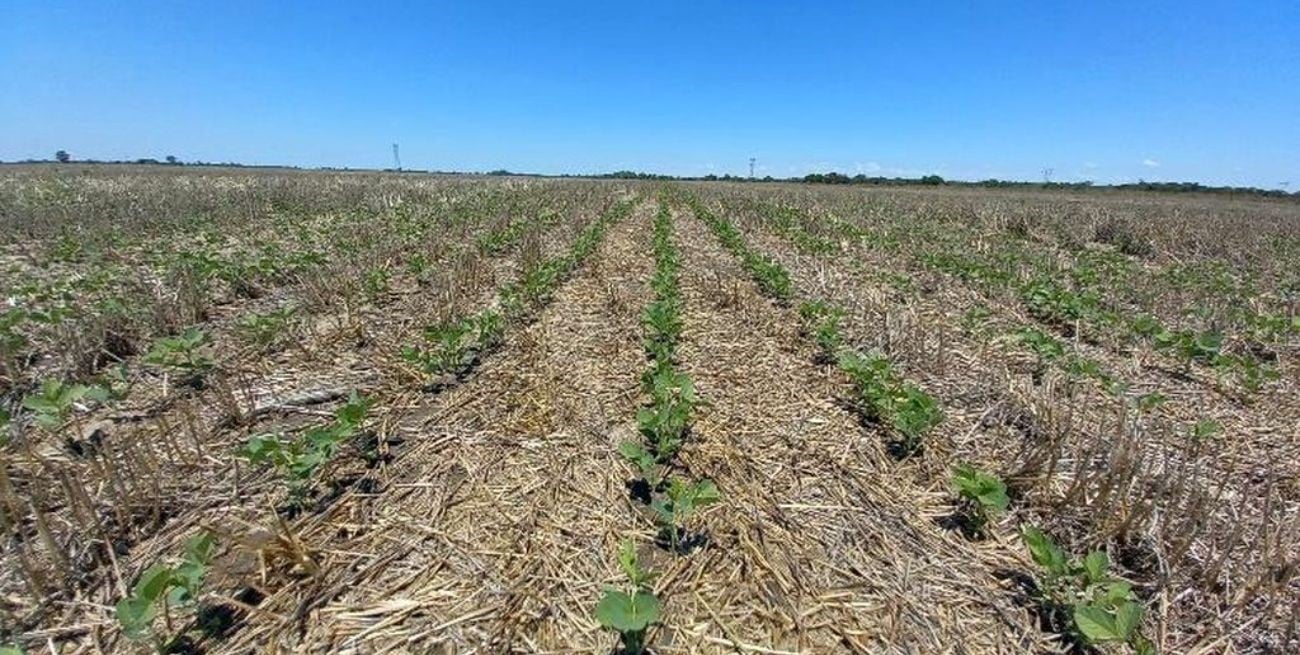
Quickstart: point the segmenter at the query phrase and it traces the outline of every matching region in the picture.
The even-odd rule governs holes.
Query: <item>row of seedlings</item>
[[[291,343],[300,308],[291,305],[267,312],[251,312],[233,321],[233,338],[250,349],[218,362],[212,331],[193,326],[159,339],[139,357],[140,372],[156,372],[162,392],[146,410],[129,412],[156,422],[158,439],[111,438],[101,414],[119,407],[139,385],[124,352],[104,352],[105,365],[94,375],[70,383],[51,376],[16,403],[17,412],[0,411],[0,536],[12,542],[21,582],[33,598],[42,599],[88,582],[99,566],[115,563],[119,553],[177,512],[168,488],[155,477],[157,471],[182,470],[212,459],[204,455],[204,405],[217,404],[219,426],[227,428],[253,416],[241,407],[252,403],[245,374],[236,364],[248,354],[267,354]],[[238,272],[252,270],[204,256],[191,258],[202,269],[191,271],[199,284],[218,279],[233,285],[245,281]],[[403,239],[418,242],[434,224],[413,222],[408,213],[399,213],[395,224]],[[479,245],[482,251],[502,252],[518,240],[523,218],[510,222],[509,232]],[[258,269],[277,271],[268,281],[292,285],[307,269],[285,269],[277,259]],[[40,614],[0,612],[15,633],[40,622]],[[281,458],[291,458],[288,451],[302,450],[296,458],[310,462],[335,446],[323,443],[307,448],[287,444]],[[34,468],[58,483],[49,489],[30,483],[27,472]],[[294,466],[298,491],[308,486],[303,479],[312,477],[313,466]],[[14,326],[0,320],[0,342],[15,335],[6,331]],[[353,242],[337,244],[339,254],[356,254]],[[555,222],[552,214],[542,220],[544,226]],[[89,468],[91,476],[77,470],[79,464]],[[324,254],[309,259],[323,265]],[[177,408],[180,416],[166,416]],[[302,493],[290,493],[300,501]]]
[[[115,607],[116,618],[123,635],[134,641],[149,643],[159,652],[175,652],[193,647],[195,636],[219,633],[228,620],[212,620],[224,614],[216,606],[201,604],[204,578],[218,550],[217,539],[211,531],[202,530],[188,541],[181,556],[157,562],[145,570]],[[336,498],[345,485],[330,475],[341,449],[350,447],[361,453],[370,468],[379,461],[378,440],[364,427],[372,403],[354,391],[329,421],[307,427],[296,434],[268,433],[253,436],[238,452],[239,456],[254,466],[272,469],[287,487],[287,501],[281,508],[282,513],[292,516]],[[311,571],[312,561],[301,547],[297,547],[304,570]],[[281,525],[286,543],[296,543],[288,526],[281,521]],[[256,598],[241,592],[237,596],[255,602]]]
[[[400,358],[412,367],[426,390],[434,391],[462,379],[472,371],[483,356],[502,345],[506,324],[525,322],[547,304],[560,284],[587,259],[612,225],[628,216],[640,200],[634,198],[617,203],[585,228],[567,252],[544,261],[524,272],[519,279],[508,284],[499,291],[495,305],[468,316],[459,317],[426,327],[423,344],[403,347]]]
[[[645,331],[644,347],[650,364],[642,377],[642,386],[650,401],[636,413],[641,440],[620,443],[619,453],[636,467],[639,477],[630,486],[633,499],[647,506],[658,528],[656,545],[681,557],[706,543],[707,535],[689,530],[690,520],[697,510],[721,500],[717,486],[709,479],[694,481],[673,473],[677,456],[690,431],[692,413],[700,403],[690,377],[677,369],[676,349],[682,330],[682,300],[678,286],[682,259],[672,241],[673,219],[666,203],[661,203],[654,222],[653,244],[656,267],[651,284],[655,298],[646,308],[642,319]],[[620,633],[622,653],[634,655],[645,651],[647,630],[660,619],[661,604],[651,585],[656,574],[640,566],[633,541],[623,542],[618,561],[629,582],[628,589],[607,588],[596,609],[596,619],[606,628]]]
[[[936,401],[917,386],[903,379],[884,355],[876,353],[861,353],[846,344],[838,328],[845,311],[821,300],[802,303],[800,313],[809,331],[821,348],[821,360],[836,363],[855,384],[858,408],[866,418],[889,427],[895,436],[890,445],[892,453],[900,457],[910,456],[921,449],[924,436],[942,421],[943,414]],[[706,223],[725,248],[738,258],[763,293],[783,305],[788,305],[794,296],[794,288],[788,271],[772,258],[751,249],[738,229],[729,221],[713,212],[695,197],[689,197],[688,201],[697,216]]]
[[[1139,655],[1155,653],[1153,644],[1139,632],[1144,609],[1130,582],[1111,573],[1107,553],[1096,549],[1079,558],[1069,555],[1038,527],[1025,525],[1020,532],[1039,571],[1034,586],[1035,601],[1048,624],[1080,645],[1089,646],[1112,643],[1126,643]],[[804,334],[816,343],[820,362],[834,362],[853,380],[858,391],[860,409],[872,419],[888,423],[899,439],[890,445],[897,456],[915,453],[922,447],[924,435],[941,422],[944,416],[935,399],[902,378],[883,355],[862,353],[846,345],[840,327],[846,311],[826,301],[814,300],[801,303],[799,310]],[[1010,502],[1006,482],[965,462],[953,467],[951,484],[958,501],[957,523],[967,537],[976,539],[988,536],[988,525],[1009,508]],[[696,211],[731,250],[746,247],[736,228],[696,202]],[[1084,367],[1081,372],[1116,387],[1121,384],[1101,371],[1094,372]],[[756,255],[739,255],[745,263],[762,257]],[[752,275],[759,273],[747,264]]]
[[[993,316],[987,306],[982,304],[966,312],[962,320],[962,328],[971,335],[1020,347],[1035,356],[1035,367],[1032,372],[1034,382],[1039,385],[1051,367],[1061,371],[1071,383],[1090,380],[1105,394],[1120,399],[1139,416],[1146,415],[1166,399],[1161,393],[1129,394],[1131,385],[1097,360],[1084,355],[1071,345],[1032,325],[1012,326],[999,335],[990,334],[983,325]],[[821,237],[806,226],[807,216],[789,207],[760,204],[749,207],[766,219],[774,232],[792,243],[800,250],[814,254],[841,252],[843,247],[839,242]],[[832,215],[823,217],[831,226],[830,230],[872,244],[879,240],[873,233],[850,224]],[[1212,436],[1219,431],[1219,425],[1213,420],[1201,420],[1183,430],[1197,440]],[[885,274],[884,278],[900,290],[912,287],[908,275]],[[819,315],[835,311],[823,306],[810,308],[809,312]],[[964,474],[959,467],[958,476],[969,480],[976,479]],[[837,319],[826,317],[834,326]]]
[[[327,482],[329,468],[342,448],[351,444],[371,467],[382,459],[377,438],[363,427],[372,403],[354,392],[328,422],[308,427],[296,435],[280,433],[255,435],[239,450],[239,455],[253,465],[273,469],[287,486],[287,504],[282,508],[290,517],[308,508],[313,501],[328,502],[339,495],[337,485]],[[124,634],[133,639],[150,641],[161,653],[187,640],[194,624],[177,626],[173,616],[178,608],[196,604],[204,574],[216,546],[212,536],[205,531],[188,544],[184,555],[175,565],[155,564],[142,574],[128,595],[117,604],[117,617]],[[501,289],[502,305],[511,309],[506,315],[488,309],[466,320],[470,328],[461,329],[461,343],[445,338],[436,343],[447,350],[438,354],[448,362],[463,361],[467,351],[476,359],[502,343],[506,317],[523,321],[541,309],[561,281],[586,259],[602,238],[610,225],[628,214],[636,202],[630,201],[618,204],[583,231],[566,254],[545,262],[521,279]],[[159,616],[164,619],[161,631],[156,623]]]
[[[1095,549],[1082,558],[1071,558],[1050,537],[1036,527],[1026,525],[1021,533],[1035,563],[1040,567],[1034,597],[1048,623],[1084,646],[1115,642],[1130,644],[1139,655],[1154,652],[1151,642],[1140,633],[1143,607],[1129,582],[1111,573],[1106,553]],[[862,407],[874,418],[886,420],[901,440],[892,444],[898,454],[915,452],[922,446],[922,437],[942,421],[943,414],[934,399],[914,385],[903,380],[882,355],[864,355],[844,345],[838,326],[845,312],[822,301],[805,302],[800,309],[806,332],[816,341],[824,358],[832,358],[855,381]],[[988,524],[1008,509],[1010,502],[1005,482],[996,476],[960,462],[953,469],[951,485],[958,498],[958,524],[969,538],[986,537]]]

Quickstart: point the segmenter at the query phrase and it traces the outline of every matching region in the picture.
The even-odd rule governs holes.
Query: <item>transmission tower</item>
[[[1051,184],[1051,178],[1054,173],[1054,169],[1049,167],[1050,168],[1044,168],[1042,171],[1044,182],[1046,184]]]
[[[754,178],[754,173],[756,158],[752,157],[749,160],[749,178],[752,179]]]
[[[399,153],[399,147],[397,143],[392,143],[392,150],[394,162],[394,166],[395,170],[400,172],[402,169]]]

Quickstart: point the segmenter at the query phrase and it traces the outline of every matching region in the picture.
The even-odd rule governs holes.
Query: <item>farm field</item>
[[[0,640],[28,653],[464,653],[1300,653],[1300,205],[1295,200],[1133,192],[628,181],[193,168],[61,165],[0,168]]]

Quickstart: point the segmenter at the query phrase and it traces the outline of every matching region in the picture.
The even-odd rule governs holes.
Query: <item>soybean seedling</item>
[[[634,543],[625,539],[620,548],[619,563],[630,584],[630,592],[607,586],[595,610],[596,618],[604,628],[619,632],[624,655],[639,655],[645,652],[646,630],[658,620],[661,612],[661,603],[648,586],[655,574],[641,568],[636,555]]]
[[[138,639],[152,637],[159,652],[164,652],[168,644],[152,631],[152,625],[155,619],[161,612],[169,633],[172,629],[171,609],[197,602],[209,564],[215,552],[216,544],[211,534],[204,532],[190,539],[186,544],[184,556],[176,566],[169,566],[163,563],[154,564],[142,574],[129,595],[116,604],[116,616],[123,631],[129,638]]]
[[[921,449],[923,436],[943,421],[943,413],[936,401],[922,390],[910,384],[906,384],[892,396],[891,417],[891,425],[901,437],[899,445],[903,454],[913,454]]]
[[[966,507],[966,515],[969,520],[972,534],[984,534],[988,522],[1006,510],[1009,505],[1006,484],[996,476],[980,471],[967,464],[960,464],[954,468],[952,480],[953,486]]]
[[[39,392],[27,396],[23,402],[23,406],[32,411],[37,425],[48,430],[58,430],[79,401],[87,399],[105,402],[109,397],[108,391],[102,387],[81,385],[67,385],[54,378],[48,378],[43,383]]]
[[[243,339],[260,350],[268,350],[284,341],[295,315],[295,309],[291,307],[285,307],[270,312],[246,316],[238,321],[239,331]]]
[[[642,478],[650,490],[658,489],[662,482],[658,458],[642,444],[634,441],[624,441],[618,446],[619,453],[636,467]]]
[[[505,320],[502,314],[495,311],[486,311],[474,316],[445,322],[425,328],[425,338],[432,346],[427,349],[405,347],[402,352],[403,359],[417,366],[427,375],[434,376],[461,372],[471,365],[475,356],[498,348],[504,341]]]
[[[806,302],[801,305],[799,311],[804,323],[804,328],[814,339],[820,350],[821,357],[828,361],[833,361],[836,354],[843,346],[843,338],[840,332],[840,324],[845,314],[843,309],[830,305],[824,301],[820,301]]]
[[[670,483],[666,494],[651,504],[651,508],[654,512],[662,534],[667,538],[672,551],[681,552],[681,534],[683,527],[699,508],[719,502],[721,497],[716,485],[710,480],[706,479],[696,483],[686,482],[680,478],[674,478]]]
[[[388,293],[390,289],[390,274],[386,269],[380,268],[375,268],[367,271],[363,279],[363,284],[366,295],[373,301],[377,300]]]
[[[1196,442],[1201,442],[1216,438],[1222,430],[1221,424],[1214,420],[1210,419],[1202,419],[1193,425],[1189,433],[1189,437]]]
[[[1035,527],[1025,526],[1021,533],[1032,557],[1041,570],[1039,578],[1039,602],[1059,620],[1061,614],[1068,614],[1070,631],[1086,645],[1117,642],[1130,644],[1139,655],[1155,655],[1154,645],[1139,632],[1144,608],[1133,592],[1131,583],[1109,573],[1109,560],[1104,551],[1092,551],[1081,560],[1070,557],[1051,538]]]
[[[646,308],[643,319],[648,333],[645,346],[647,353],[657,359],[663,356],[664,351],[671,353],[682,330],[682,323],[677,302],[668,298],[654,301]]]
[[[660,463],[671,460],[680,448],[685,435],[692,411],[699,403],[689,376],[666,369],[658,372],[653,378],[651,391],[652,403],[650,407],[641,408],[637,414],[638,428],[651,445]]]
[[[180,335],[161,339],[145,357],[145,362],[177,373],[181,379],[181,385],[200,387],[203,376],[215,366],[214,361],[201,349],[211,341],[208,334],[196,328],[190,328]]]
[[[286,478],[290,493],[290,504],[300,508],[310,495],[318,469],[331,460],[341,444],[357,434],[369,408],[369,403],[353,392],[348,402],[336,412],[336,419],[330,424],[309,429],[298,439],[286,439],[280,435],[266,434],[253,436],[242,450],[240,454],[252,463],[272,466]]]

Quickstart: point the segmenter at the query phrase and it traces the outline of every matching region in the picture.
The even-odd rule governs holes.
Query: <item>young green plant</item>
[[[681,536],[686,525],[697,510],[720,501],[721,497],[716,485],[710,480],[706,479],[692,483],[679,478],[673,478],[663,497],[657,499],[650,505],[662,532],[667,539],[672,551],[678,552],[681,545]]]
[[[967,516],[971,525],[971,532],[975,534],[984,534],[987,526],[990,521],[1005,512],[1009,505],[1006,484],[996,476],[978,470],[968,464],[962,463],[954,468],[952,479],[953,486],[965,506]]]
[[[618,564],[629,580],[629,589],[606,587],[595,611],[595,617],[602,627],[617,632],[620,636],[623,655],[639,655],[646,651],[646,634],[649,627],[659,620],[661,612],[661,603],[649,586],[655,574],[641,568],[633,542],[626,540],[621,545]]]
[[[300,508],[310,496],[318,470],[333,458],[341,444],[357,435],[369,409],[369,402],[353,392],[348,402],[336,412],[335,420],[326,425],[310,428],[297,439],[288,439],[276,434],[265,434],[253,436],[239,453],[252,464],[272,466],[285,478],[289,487],[290,504]]]
[[[1022,535],[1033,559],[1040,568],[1039,583],[1039,600],[1048,610],[1068,616],[1069,630],[1086,645],[1109,643],[1127,643],[1140,655],[1155,655],[1154,645],[1140,633],[1144,609],[1128,581],[1109,573],[1109,558],[1104,551],[1092,551],[1081,559],[1071,557],[1047,535],[1033,525],[1022,528]]]
[[[174,631],[171,614],[173,609],[192,604],[198,600],[207,570],[216,549],[216,543],[211,534],[203,532],[187,541],[183,558],[175,565],[157,563],[147,569],[137,581],[130,594],[116,603],[116,616],[123,633],[132,639],[152,638],[160,653],[166,650],[167,642],[152,630],[154,621],[161,613],[169,634]]]

